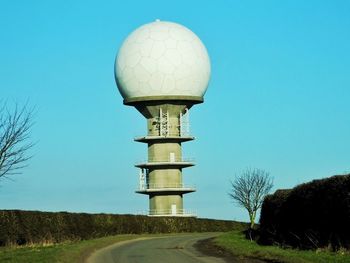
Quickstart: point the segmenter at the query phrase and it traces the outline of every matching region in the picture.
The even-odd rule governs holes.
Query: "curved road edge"
[[[194,263],[200,262],[205,263],[222,263],[226,262],[237,263],[266,263],[266,261],[251,258],[247,258],[234,255],[230,252],[216,245],[213,239],[223,233],[181,233],[177,234],[168,234],[153,236],[136,238],[116,243],[95,251],[87,258],[86,263],[114,263],[118,262],[127,263],[133,262],[140,263],[163,263],[165,258],[171,263],[185,262]]]
[[[121,246],[131,243],[143,240],[153,239],[156,238],[160,238],[158,237],[139,237],[141,238],[136,238],[128,240],[118,242],[100,249],[96,250],[90,254],[84,262],[87,263],[96,263],[100,262],[99,260],[105,256],[103,255],[109,254],[109,252]]]
[[[135,256],[140,253],[140,245],[144,253],[142,261],[134,261],[137,262],[160,262],[159,254],[154,256],[160,248],[164,250],[160,253],[170,253],[168,258],[177,258],[176,262],[196,262],[220,263],[225,261],[219,257],[215,257],[203,254],[194,247],[194,244],[201,240],[216,237],[222,233],[188,233],[168,234],[146,237],[135,238],[135,239],[118,242],[116,243],[95,251],[86,259],[85,263],[93,263],[126,262],[133,261]]]

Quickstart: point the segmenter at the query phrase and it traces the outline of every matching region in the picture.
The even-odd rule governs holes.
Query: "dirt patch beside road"
[[[198,241],[194,246],[197,250],[206,255],[214,257],[218,257],[222,258],[228,263],[266,263],[267,261],[260,260],[256,259],[242,257],[236,256],[224,249],[215,244],[214,239],[215,238],[208,238],[210,239],[206,239]]]

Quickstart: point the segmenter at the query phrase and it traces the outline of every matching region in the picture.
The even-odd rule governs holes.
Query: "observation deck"
[[[159,159],[151,159],[143,161],[137,164],[135,164],[135,167],[142,168],[159,168],[163,167],[170,168],[172,167],[177,168],[183,168],[190,167],[195,165],[194,160],[193,158],[189,158],[175,159],[171,160],[170,158],[168,159],[163,159],[165,160]]]
[[[178,143],[190,141],[195,139],[195,137],[191,136],[183,136],[176,134],[172,134],[174,135],[161,136],[157,135],[139,136],[135,137],[134,140],[134,141],[143,143],[156,142],[174,142]]]
[[[176,211],[169,209],[164,210],[160,209],[153,209],[155,210],[150,210],[141,212],[138,214],[146,215],[152,217],[197,217],[197,215],[195,212],[195,211],[190,210],[180,209]]]
[[[143,184],[139,186],[138,190],[134,191],[137,193],[143,194],[158,193],[179,193],[183,194],[187,193],[194,192],[196,191],[195,187],[189,186],[182,184],[168,184],[164,185],[158,184]]]

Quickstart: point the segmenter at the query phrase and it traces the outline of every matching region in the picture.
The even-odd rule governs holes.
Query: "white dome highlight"
[[[181,25],[172,22],[156,21],[142,26],[137,29],[126,38],[121,47],[116,58],[115,67],[115,75],[118,88],[124,99],[130,99],[139,97],[156,96],[190,96],[203,97],[208,85],[210,77],[210,60],[206,49],[202,42],[192,31]]]

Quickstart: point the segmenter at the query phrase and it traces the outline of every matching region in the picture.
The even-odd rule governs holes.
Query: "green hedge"
[[[270,244],[277,243],[282,245],[296,247],[306,249],[324,247],[331,247],[335,250],[341,247],[350,248],[350,174],[348,175],[340,175],[320,180],[315,180],[306,184],[302,184],[290,190],[277,191],[272,195],[267,196],[264,201],[261,212],[260,223],[260,242],[263,244]]]
[[[93,214],[81,213],[55,212],[24,211],[20,210],[0,210],[0,246],[12,245],[14,244],[21,245],[35,243],[56,243],[64,241],[73,240],[91,239],[110,235],[125,234],[157,233],[196,232],[205,232],[228,231],[239,228],[246,224],[232,221],[217,220],[209,219],[183,218],[171,218],[163,217],[159,218],[136,215]]]

